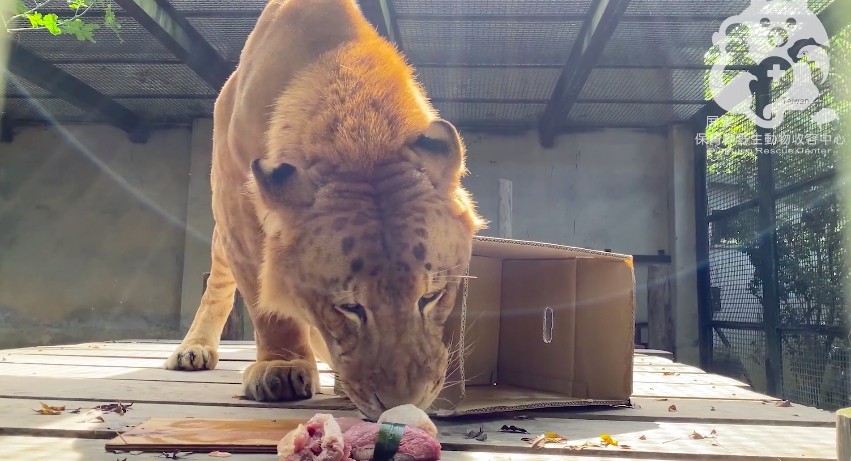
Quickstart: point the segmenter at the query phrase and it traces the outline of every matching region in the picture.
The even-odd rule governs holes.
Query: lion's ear
[[[423,161],[427,173],[437,188],[442,192],[450,192],[455,186],[461,175],[461,170],[463,166],[464,147],[457,129],[448,121],[441,119],[437,119],[430,124],[409,146]]]
[[[316,187],[306,175],[291,164],[285,163],[278,163],[265,159],[256,159],[251,162],[250,167],[262,199],[270,205],[280,205],[292,207],[308,207],[314,202]]]

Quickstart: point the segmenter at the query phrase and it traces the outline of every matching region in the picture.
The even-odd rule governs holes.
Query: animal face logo
[[[823,25],[815,14],[808,8],[806,0],[751,0],[750,6],[740,14],[727,19],[713,36],[713,44],[718,46],[721,55],[710,71],[710,90],[713,98],[719,106],[730,113],[742,114],[759,126],[768,129],[776,128],[783,122],[786,112],[806,110],[820,95],[810,63],[822,71],[818,84],[825,84],[830,68],[828,52],[829,38]],[[772,100],[755,112],[753,103],[761,83],[777,83],[790,67],[792,71],[792,83],[782,94],[772,94]],[[724,74],[732,72],[727,67],[736,63],[734,55],[741,53],[740,45],[728,34],[737,26],[744,27],[743,44],[747,46],[746,56],[757,65],[754,71],[741,70],[731,79],[725,82]],[[833,109],[825,108],[812,116],[814,123],[823,124],[834,120],[838,117]]]

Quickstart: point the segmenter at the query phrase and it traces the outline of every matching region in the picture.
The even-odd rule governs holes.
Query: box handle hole
[[[544,312],[543,335],[543,342],[549,344],[552,340],[552,336],[554,320],[554,313],[552,309],[548,307],[545,307]]]

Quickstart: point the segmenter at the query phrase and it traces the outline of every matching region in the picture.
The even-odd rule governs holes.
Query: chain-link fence
[[[758,87],[751,109],[756,111],[771,103],[774,108],[795,98],[804,84],[818,88],[818,95],[804,111],[787,111],[783,123],[773,129],[758,127],[741,115],[729,114],[707,122],[705,145],[697,151],[705,197],[699,197],[706,216],[698,237],[706,242],[699,257],[709,268],[699,271],[704,281],[702,326],[711,370],[746,381],[756,389],[801,404],[832,410],[851,405],[851,342],[844,289],[848,275],[843,237],[847,220],[841,209],[835,159],[844,141],[837,118],[848,116],[848,85],[832,70],[851,55],[851,27],[847,27],[831,38],[829,49],[804,44],[797,53],[808,56],[776,79],[776,62],[753,63],[753,73],[769,83]],[[802,83],[808,72],[812,78]]]

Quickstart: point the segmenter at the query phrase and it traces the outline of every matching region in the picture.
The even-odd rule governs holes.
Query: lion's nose
[[[389,391],[379,392],[375,394],[376,399],[383,411],[403,405],[407,404],[411,404],[418,407],[423,402],[424,396],[422,393],[405,393],[405,394]]]

